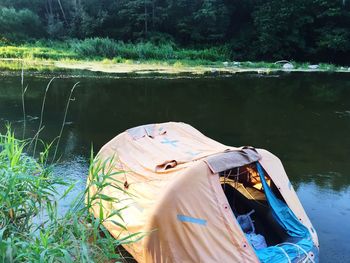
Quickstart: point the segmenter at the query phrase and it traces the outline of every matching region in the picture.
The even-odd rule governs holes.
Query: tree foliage
[[[14,41],[38,38],[60,39],[106,37],[116,40],[129,41],[147,41],[174,42],[184,46],[202,46],[222,44],[229,44],[232,49],[235,59],[257,59],[274,60],[278,59],[317,60],[328,62],[345,62],[346,56],[350,55],[350,2],[342,0],[298,0],[292,1],[280,0],[131,0],[0,0],[0,38],[4,38]]]
[[[22,9],[17,11],[16,9],[12,8],[0,8],[0,35],[4,38],[8,39],[21,40],[31,38],[36,38],[41,36],[45,33],[41,25],[39,17],[34,13],[28,9]]]

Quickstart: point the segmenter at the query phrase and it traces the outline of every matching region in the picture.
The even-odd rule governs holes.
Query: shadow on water
[[[61,145],[62,162],[57,169],[61,175],[82,181],[80,188],[84,187],[87,168],[87,162],[92,142],[96,150],[117,134],[131,127],[148,123],[171,121],[182,121],[192,125],[210,137],[226,144],[235,146],[250,145],[267,149],[279,156],[283,162],[284,166],[319,234],[321,245],[321,259],[323,263],[330,259],[350,258],[350,252],[344,252],[342,244],[347,244],[350,240],[349,236],[338,233],[350,233],[350,229],[340,229],[339,224],[344,225],[350,218],[349,188],[350,184],[350,135],[350,75],[334,73],[305,73],[289,74],[285,73],[268,75],[250,74],[241,74],[229,77],[205,78],[140,78],[88,77],[60,78],[55,80],[49,90],[43,123],[45,128],[41,136],[45,141],[50,141],[58,135],[64,112],[64,108],[71,88],[76,81],[82,82],[73,95],[76,100],[71,104]],[[22,134],[22,109],[20,93],[20,76],[0,76],[0,122],[12,121],[18,134]],[[32,76],[25,78],[25,84],[29,85],[26,97],[27,125],[27,137],[33,136],[37,129],[43,93],[49,78]]]

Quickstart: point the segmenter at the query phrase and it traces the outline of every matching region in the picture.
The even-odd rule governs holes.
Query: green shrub
[[[151,59],[158,59],[160,60],[165,59],[169,59],[174,58],[174,51],[172,46],[167,44],[165,44],[158,46],[155,45],[150,42],[139,42],[141,43],[133,44],[124,44],[124,43],[120,45],[120,56],[131,59],[138,59],[142,60]]]
[[[84,58],[86,57],[91,58],[99,57],[100,58],[110,58],[119,57],[127,59],[142,60],[148,60],[152,59],[157,60],[184,59],[216,61],[228,60],[230,56],[230,50],[226,47],[217,47],[197,50],[191,49],[182,49],[176,48],[172,42],[166,43],[154,44],[150,42],[140,42],[135,44],[131,43],[125,43],[121,41],[117,41],[107,38],[90,38],[81,41],[77,40],[71,42],[71,48],[79,57]]]
[[[223,47],[214,47],[203,49],[196,50],[194,49],[182,49],[178,51],[177,52],[177,58],[182,59],[204,60],[213,61],[224,61],[229,60],[231,56],[230,51],[226,46],[221,46]]]
[[[107,38],[89,38],[82,41],[77,40],[73,41],[71,41],[71,49],[80,57],[89,57],[89,58],[93,57],[97,57],[112,58],[118,56],[117,42],[111,39]]]

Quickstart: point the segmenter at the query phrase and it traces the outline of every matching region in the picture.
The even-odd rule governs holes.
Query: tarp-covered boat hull
[[[124,186],[124,192],[112,187],[103,188],[103,194],[117,198],[119,202],[101,201],[105,217],[112,211],[123,208],[121,214],[123,221],[117,214],[103,223],[115,238],[122,238],[135,233],[145,233],[144,239],[124,246],[129,253],[139,262],[260,262],[257,253],[249,243],[236,219],[221,185],[218,169],[236,166],[258,162],[278,189],[287,206],[309,233],[311,241],[318,250],[318,240],[317,235],[290,182],[279,159],[268,151],[259,149],[226,146],[207,137],[188,124],[171,122],[137,127],[120,134],[104,146],[95,158],[106,163],[112,171],[118,172],[112,177]],[[212,157],[234,152],[234,157],[226,158],[232,162],[218,162]],[[96,217],[100,217],[100,208],[97,203],[92,211]],[[125,225],[128,230],[124,230],[112,221]],[[91,195],[95,189],[91,186]]]

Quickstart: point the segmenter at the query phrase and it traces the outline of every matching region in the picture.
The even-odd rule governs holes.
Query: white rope
[[[277,247],[279,247],[281,245],[286,244],[294,246],[301,250],[305,255],[307,257],[305,258],[309,260],[313,263],[315,263],[315,262],[307,252],[300,246],[296,244],[288,242],[283,242],[285,243],[278,244]]]
[[[289,256],[285,250],[281,247],[280,247],[277,245],[276,247],[280,249],[287,258],[288,259],[288,263],[291,263],[291,260]]]

